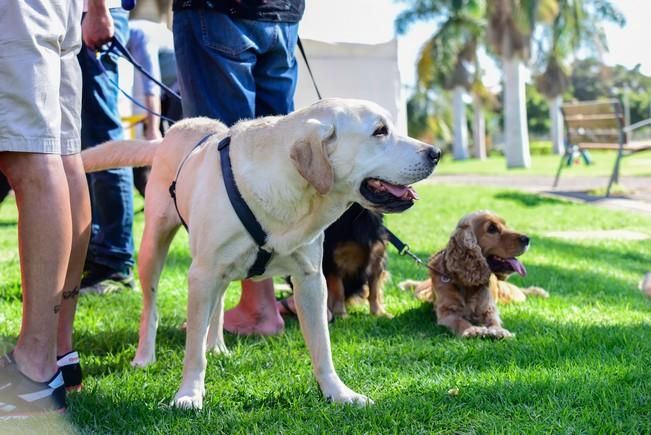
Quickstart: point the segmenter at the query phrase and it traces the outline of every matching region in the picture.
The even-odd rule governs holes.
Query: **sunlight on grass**
[[[651,221],[644,215],[612,211],[511,190],[421,184],[416,187],[422,199],[408,213],[387,216],[387,224],[424,260],[444,245],[462,214],[488,208],[505,218],[508,224],[532,237],[532,249],[522,257],[529,271],[527,278],[513,277],[513,283],[546,287],[552,297],[499,307],[506,327],[516,333],[516,339],[501,342],[457,339],[436,325],[432,307],[397,289],[397,283],[406,278],[425,279],[427,272],[389,247],[391,279],[386,288],[385,303],[395,319],[371,318],[365,305],[351,308],[349,317],[330,326],[334,362],[341,377],[349,386],[376,399],[376,405],[367,409],[328,404],[320,395],[296,318],[287,319],[285,333],[279,337],[225,337],[233,356],[208,354],[205,408],[202,412],[183,412],[168,406],[180,382],[185,338],[180,326],[186,317],[188,252],[186,234],[181,230],[173,245],[159,288],[160,313],[157,362],[145,370],[135,370],[129,364],[136,348],[141,301],[140,291],[81,298],[74,337],[86,372],[84,391],[72,397],[68,418],[42,433],[80,432],[85,433],[466,433],[647,433],[651,431],[651,386],[648,369],[651,364],[651,302],[637,290],[638,281],[651,267],[651,245],[648,240],[564,239],[547,236],[550,231],[630,230],[651,235]],[[0,268],[3,278],[0,293],[0,343],[13,343],[20,327],[20,275],[16,261],[16,226],[0,226]],[[15,206],[9,201],[0,208],[0,221],[15,221]],[[227,294],[227,306],[235,305],[239,297],[239,283],[232,283]],[[7,427],[0,423],[0,433],[28,432],[23,426]],[[138,214],[135,225],[136,239],[142,237],[143,215]]]
[[[462,161],[454,161],[448,153],[443,158],[443,163],[437,168],[436,173],[440,175],[468,174],[485,175],[533,175],[554,177],[560,162],[560,156],[554,155],[532,155],[532,167],[528,169],[517,168],[507,169],[505,157],[498,155],[492,155],[487,159],[482,161],[474,159]],[[592,165],[585,165],[582,161],[573,163],[570,167],[565,166],[562,171],[562,177],[571,176],[611,176],[616,156],[615,152],[592,151],[590,155],[592,160]],[[647,152],[624,158],[621,164],[620,172],[622,176],[651,176],[651,153]]]

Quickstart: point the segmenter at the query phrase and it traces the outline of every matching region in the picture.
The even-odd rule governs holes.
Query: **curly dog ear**
[[[470,223],[461,223],[457,228],[451,237],[446,248],[445,259],[445,265],[453,280],[464,286],[471,287],[475,287],[487,284],[491,275],[491,271],[478,243],[473,229]]]

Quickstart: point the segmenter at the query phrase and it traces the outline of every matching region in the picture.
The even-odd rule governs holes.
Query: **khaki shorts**
[[[0,151],[50,153],[66,155],[78,153],[80,149],[81,74],[77,56],[81,46],[81,20],[83,0],[10,0],[2,2],[0,15]]]

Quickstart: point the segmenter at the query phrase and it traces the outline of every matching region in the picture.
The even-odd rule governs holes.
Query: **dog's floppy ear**
[[[335,133],[334,126],[324,124],[319,121],[314,119],[310,119],[305,124],[306,135],[300,138],[291,146],[290,157],[298,171],[320,194],[328,194],[334,183],[334,172],[328,157],[326,150],[327,143],[331,141]]]
[[[470,223],[464,223],[459,225],[451,237],[446,248],[445,263],[447,269],[455,281],[464,286],[473,287],[484,285],[488,283],[490,277],[491,271],[487,262],[482,253],[473,229]]]

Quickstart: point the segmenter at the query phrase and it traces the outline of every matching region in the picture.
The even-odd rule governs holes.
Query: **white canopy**
[[[389,111],[399,131],[404,135],[407,131],[406,103],[402,95],[401,82],[398,64],[398,48],[396,39],[378,44],[344,43],[330,43],[307,39],[302,39],[305,50],[316,81],[323,98],[334,97],[366,99],[377,103]],[[297,48],[296,55],[299,60],[299,76],[295,100],[296,108],[306,107],[317,100],[317,96],[299,50]]]

